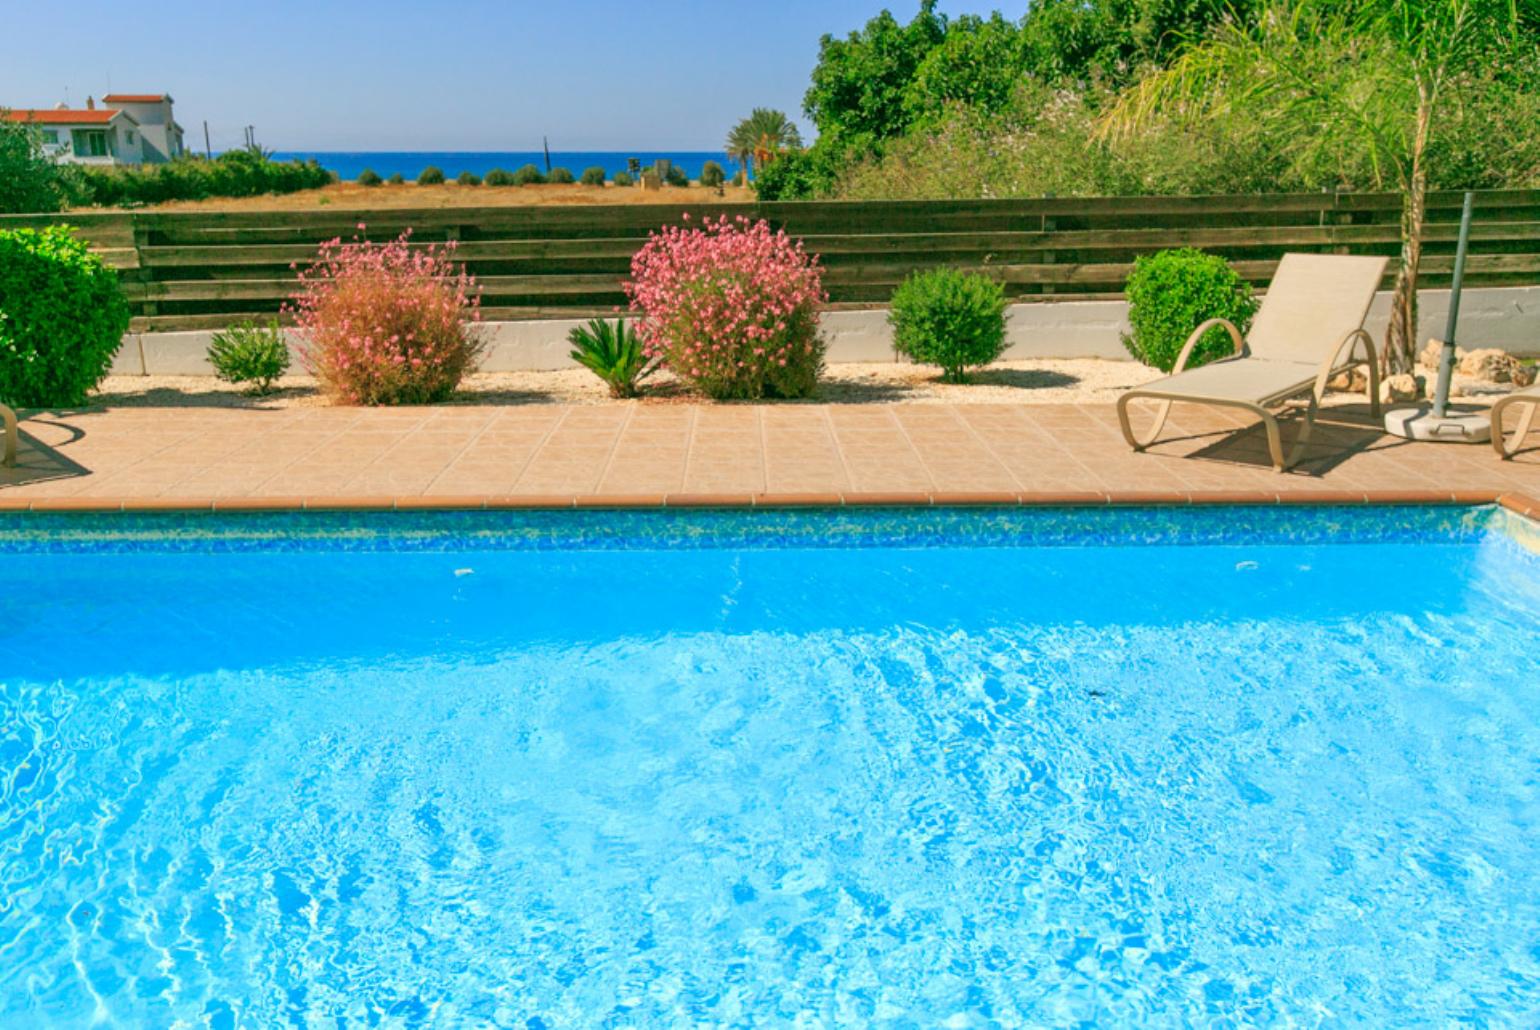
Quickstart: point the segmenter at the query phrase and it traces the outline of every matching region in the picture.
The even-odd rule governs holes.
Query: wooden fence
[[[1319,193],[1241,196],[1081,198],[979,201],[817,202],[687,206],[675,204],[279,212],[126,212],[0,217],[0,228],[67,221],[121,271],[139,330],[205,328],[277,310],[294,287],[294,263],[304,267],[325,239],[354,237],[364,221],[369,239],[385,240],[410,227],[415,243],[457,240],[457,255],[478,278],[489,318],[549,317],[608,312],[625,301],[620,287],[634,252],[659,226],[720,215],[762,217],[805,241],[828,267],[826,280],[833,305],[856,306],[879,304],[914,269],[949,264],[997,276],[1014,299],[1029,300],[1118,297],[1136,256],[1171,247],[1192,246],[1226,256],[1250,280],[1264,287],[1283,251],[1398,254],[1400,201],[1394,194]],[[1470,285],[1540,284],[1540,190],[1479,193],[1467,279]],[[1441,192],[1430,199],[1424,285],[1445,285],[1450,277],[1461,195]]]

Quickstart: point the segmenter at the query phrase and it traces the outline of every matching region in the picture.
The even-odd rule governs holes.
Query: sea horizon
[[[385,178],[398,174],[413,180],[428,166],[436,166],[451,180],[466,171],[482,176],[497,168],[512,172],[527,164],[546,170],[546,154],[542,151],[331,151],[292,150],[273,152],[276,160],[313,160],[345,181],[355,180],[366,168]],[[611,151],[553,151],[549,154],[551,167],[564,167],[579,177],[587,167],[604,167],[608,177],[627,170],[629,161],[638,160],[644,169],[662,158],[671,161],[693,179],[698,178],[705,162],[715,160],[731,174],[738,167],[721,152],[665,150]]]

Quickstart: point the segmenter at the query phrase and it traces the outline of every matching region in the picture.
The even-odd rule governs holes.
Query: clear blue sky
[[[845,34],[887,5],[906,22],[918,7],[916,0],[712,0],[711,4],[660,0],[373,0],[258,0],[254,3],[166,0],[128,5],[91,0],[50,3],[8,0],[2,4],[7,44],[0,65],[0,107],[49,107],[67,98],[74,106],[106,92],[171,92],[190,144],[202,149],[202,120],[209,120],[215,150],[241,143],[241,126],[253,123],[264,146],[280,150],[530,150],[548,133],[553,149],[718,149],[730,125],[756,105],[782,108],[802,122],[801,101],[822,33]],[[944,2],[948,14],[983,13],[998,6],[1017,18],[1026,4]]]

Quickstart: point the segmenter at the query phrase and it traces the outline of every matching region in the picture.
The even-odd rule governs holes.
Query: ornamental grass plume
[[[819,261],[781,231],[772,231],[768,222],[723,216],[718,221],[705,220],[699,229],[675,225],[654,233],[632,260],[632,279],[624,285],[648,357],[658,359],[691,389],[715,399],[795,398],[811,394],[823,365],[825,345],[818,332],[819,307],[827,301]]]
[[[346,244],[337,238],[322,244],[316,262],[299,274],[299,289],[285,307],[300,331],[299,355],[304,366],[317,377],[324,391],[338,403],[367,405],[436,403],[449,397],[475,363],[485,343],[480,321],[479,294],[474,279],[451,260],[455,244],[412,247],[409,229],[391,243],[376,244],[360,238]]]

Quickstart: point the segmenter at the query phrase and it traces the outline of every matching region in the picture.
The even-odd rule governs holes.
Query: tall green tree
[[[947,19],[935,11],[936,0],[922,0],[918,14],[907,24],[902,24],[886,9],[844,40],[827,35],[820,40],[819,57],[803,107],[818,129],[821,148],[831,152],[869,152],[906,129],[911,119],[904,100],[910,83],[925,57],[946,38]]]
[[[725,146],[728,156],[743,165],[746,172],[752,174],[754,167],[767,165],[786,151],[801,148],[802,143],[799,131],[796,126],[783,111],[765,108],[756,108],[733,128],[727,138]]]
[[[1533,45],[1516,0],[1272,0],[1252,22],[1226,21],[1207,39],[1128,91],[1101,124],[1107,135],[1128,134],[1161,119],[1200,121],[1221,113],[1247,112],[1291,145],[1297,160],[1319,161],[1335,153],[1368,164],[1373,185],[1402,193],[1400,265],[1385,346],[1386,362],[1393,373],[1414,370],[1416,357],[1417,292],[1430,173],[1429,163],[1445,109],[1483,79],[1483,71],[1519,47]]]

